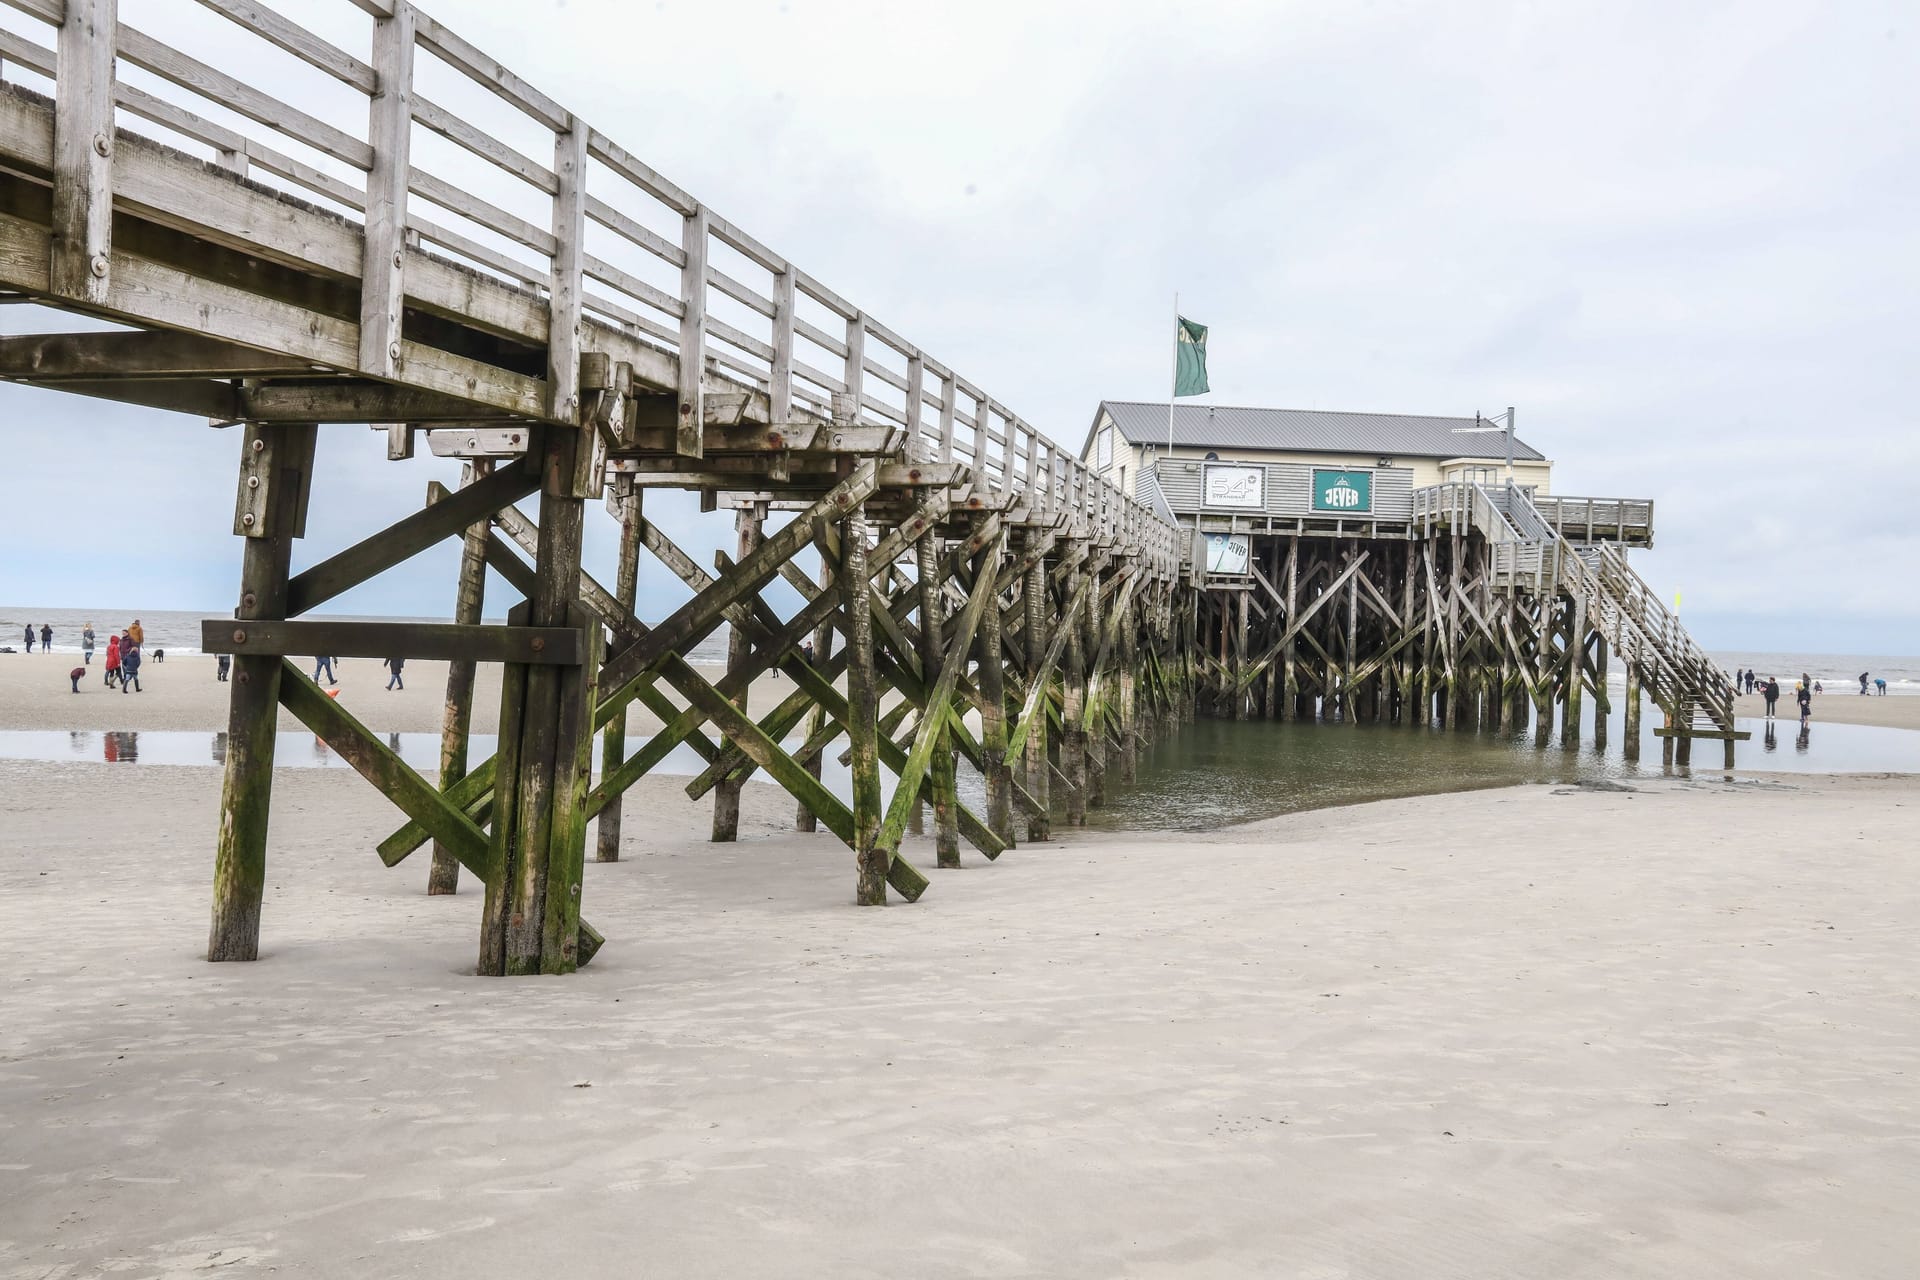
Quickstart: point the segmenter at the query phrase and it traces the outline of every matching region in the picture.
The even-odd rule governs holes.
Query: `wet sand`
[[[1912,729],[1920,729],[1920,695],[1859,696],[1856,685],[1840,691],[1829,690],[1814,697],[1811,712],[1814,723],[1838,723]],[[1765,713],[1764,699],[1757,695],[1736,698],[1736,715],[1743,717],[1762,718]],[[1784,687],[1775,713],[1777,717],[1798,724],[1798,710],[1792,687]]]
[[[1194,836],[1082,836],[942,873],[919,905],[854,909],[850,856],[830,838],[789,834],[790,801],[750,785],[739,845],[704,844],[706,809],[650,779],[621,864],[589,866],[586,910],[610,940],[592,967],[569,979],[485,980],[470,977],[480,896],[426,899],[421,861],[385,871],[369,850],[396,814],[355,776],[319,770],[278,777],[262,962],[211,967],[202,961],[218,771],[0,763],[0,924],[11,962],[0,1002],[0,1278],[106,1274],[724,1276],[1895,1277],[1920,1249],[1920,1070],[1914,955],[1920,948],[1920,785],[1910,779],[1651,784],[1629,794],[1539,787],[1384,802]]]

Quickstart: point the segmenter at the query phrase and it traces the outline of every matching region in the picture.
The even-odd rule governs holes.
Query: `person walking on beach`
[[[337,685],[333,665],[333,658],[329,656],[316,656],[313,679],[316,684],[320,683],[322,671],[326,673],[328,685]]]
[[[1769,677],[1768,681],[1762,686],[1762,691],[1765,701],[1765,717],[1770,720],[1774,718],[1776,713],[1776,705],[1781,691],[1776,677]]]
[[[109,636],[104,663],[103,683],[111,689],[119,679],[121,674],[122,650],[120,636]]]
[[[123,695],[131,685],[134,691],[143,691],[138,679],[142,658],[141,649],[138,643],[123,644],[121,656],[121,674],[120,687]]]
[[[217,656],[217,662],[216,675],[219,682],[228,682],[231,660],[231,656],[223,653]]]
[[[136,646],[144,646],[144,631],[140,620],[136,618],[127,630],[126,634],[131,637],[132,643]]]
[[[51,642],[53,634],[51,626],[43,623],[40,629],[40,637],[43,654],[51,652]]]
[[[84,665],[71,669],[69,674],[73,693],[80,693],[79,682],[87,673],[87,669]]]
[[[383,664],[391,670],[391,676],[387,689],[391,691],[397,689],[404,690],[404,685],[402,679],[402,669],[404,665],[405,659],[401,657],[392,657],[383,660]]]
[[[1803,730],[1807,727],[1810,718],[1812,695],[1810,686],[1802,683],[1797,690],[1797,698],[1800,714],[1800,723]]]
[[[1860,695],[1865,697],[1868,693],[1869,673],[1864,672],[1859,675]]]
[[[1887,682],[1884,677],[1877,677],[1874,681],[1876,692],[1878,696],[1885,696],[1887,692]]]
[[[82,639],[82,646],[84,658],[84,664],[89,666],[95,649],[96,639],[93,624],[89,621],[83,630]]]
[[[36,633],[32,624],[26,624],[25,629],[25,638],[26,650],[29,655],[33,652],[36,639]],[[1863,678],[1863,693],[1864,691],[1864,676]]]

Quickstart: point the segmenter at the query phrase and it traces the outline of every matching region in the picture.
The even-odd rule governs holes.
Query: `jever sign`
[[[1313,481],[1312,510],[1340,513],[1370,513],[1372,473],[1364,470],[1336,470],[1315,468],[1312,473]]]

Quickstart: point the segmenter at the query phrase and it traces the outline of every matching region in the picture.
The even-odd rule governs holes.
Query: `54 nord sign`
[[[1340,470],[1315,468],[1312,473],[1313,491],[1312,510],[1345,513],[1370,513],[1372,504],[1372,473],[1365,470]]]

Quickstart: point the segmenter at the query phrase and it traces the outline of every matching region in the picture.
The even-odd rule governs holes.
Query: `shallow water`
[[[1630,765],[1625,758],[1621,714],[1611,717],[1608,749],[1595,750],[1590,709],[1578,749],[1537,745],[1533,738],[1364,724],[1197,721],[1155,744],[1140,762],[1137,782],[1127,787],[1112,779],[1106,805],[1089,811],[1089,826],[1105,830],[1206,830],[1290,813],[1381,799],[1521,784],[1621,781],[1662,776],[1656,712],[1643,716],[1642,760]],[[1736,745],[1736,770],[1817,773],[1920,771],[1920,731],[1815,722],[1803,739],[1796,721],[1739,721],[1754,737]],[[225,760],[225,733],[140,731],[0,731],[0,759],[171,766],[220,764]],[[307,732],[281,732],[275,762],[281,768],[349,768],[325,743]],[[405,761],[424,772],[438,768],[439,736],[432,733],[393,733],[386,741]],[[694,750],[682,744],[655,771],[690,776],[704,767]],[[1696,742],[1694,774],[1720,776],[1721,744]],[[962,760],[959,781],[963,800],[979,812],[984,802],[982,781]],[[829,755],[822,781],[842,799],[850,797],[850,772]],[[478,762],[495,749],[492,735],[475,735],[469,757]],[[633,737],[626,746],[631,755],[647,740]]]
[[[1578,749],[1564,749],[1555,741],[1542,749],[1531,735],[1519,737],[1368,724],[1198,721],[1156,744],[1140,762],[1136,785],[1110,786],[1106,806],[1089,812],[1090,827],[1113,830],[1204,830],[1296,812],[1381,799],[1532,783],[1623,782],[1663,776],[1660,741],[1650,732],[1658,715],[1643,716],[1642,758],[1636,765],[1626,761],[1618,714],[1613,716],[1607,750],[1596,750],[1589,726]],[[1831,773],[1920,771],[1920,731],[1815,723],[1802,741],[1795,721],[1741,721],[1754,738],[1736,744],[1736,771]],[[1692,775],[1723,777],[1721,742],[1695,742]]]

